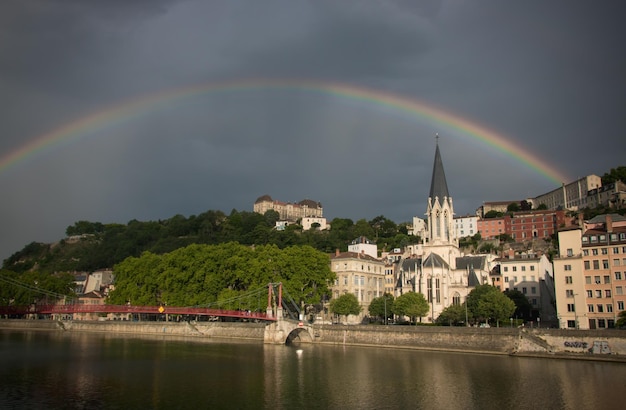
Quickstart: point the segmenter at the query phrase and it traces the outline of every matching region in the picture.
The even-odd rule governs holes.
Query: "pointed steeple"
[[[443,197],[448,198],[449,196],[448,188],[442,161],[438,144],[439,137],[437,133],[436,138],[436,148],[435,157],[431,182],[429,197],[434,201],[436,196],[439,198],[439,201],[443,201]]]

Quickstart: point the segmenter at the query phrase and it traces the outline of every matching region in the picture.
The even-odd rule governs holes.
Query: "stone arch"
[[[288,335],[284,344],[288,345],[300,343],[312,343],[313,339],[309,331],[305,328],[298,327],[291,331]]]

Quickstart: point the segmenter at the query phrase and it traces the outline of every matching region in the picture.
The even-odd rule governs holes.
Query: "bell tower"
[[[454,215],[453,202],[449,194],[442,160],[438,143],[440,137],[436,135],[436,148],[430,189],[427,208],[428,241],[430,245],[454,245],[458,247],[458,240],[453,219]]]

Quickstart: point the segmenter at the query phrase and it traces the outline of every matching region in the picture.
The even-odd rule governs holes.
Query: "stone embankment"
[[[429,350],[544,357],[554,357],[620,361],[626,362],[626,330],[584,330],[505,328],[440,327],[420,326],[416,327],[404,326],[321,326],[315,328],[314,343],[341,345],[352,345]]]
[[[47,330],[54,330],[72,332],[90,332],[125,335],[123,334],[189,337],[199,339],[223,338],[234,339],[248,339],[263,342],[265,324],[261,323],[215,322],[142,322],[120,321],[63,321],[41,320],[0,320],[0,329]]]
[[[553,329],[481,328],[410,326],[372,326],[315,325],[297,329],[300,333],[306,331],[296,341],[330,345],[343,345],[424,350],[527,356],[619,361],[626,362],[626,330],[571,330]],[[0,329],[40,330],[74,332],[95,332],[120,335],[171,336],[190,338],[197,340],[228,339],[248,340],[268,343],[265,323],[210,322],[143,322],[109,321],[104,322],[33,320],[0,320]]]

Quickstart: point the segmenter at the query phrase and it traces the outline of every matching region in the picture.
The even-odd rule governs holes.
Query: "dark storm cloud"
[[[573,178],[593,173],[601,174],[623,163],[626,95],[626,58],[622,50],[624,6],[619,3],[367,0],[349,1],[45,1],[28,0],[0,2],[0,157],[57,128],[124,101],[163,90],[245,78],[314,79],[376,89],[425,102],[488,127],[523,146],[543,161]],[[383,214],[399,223],[424,214],[434,150],[434,134],[438,132],[450,190],[457,214],[469,214],[484,201],[528,198],[555,188],[554,183],[527,166],[441,123],[426,122],[388,107],[329,94],[292,90],[242,90],[170,100],[119,124],[103,127],[47,150],[0,173],[0,227],[0,257],[5,257],[32,241],[52,241],[61,238],[67,226],[82,218],[106,223],[168,218],[176,214],[191,215],[209,210],[251,210],[253,201],[263,193],[287,202],[309,198],[323,202],[326,217],[371,218]]]

